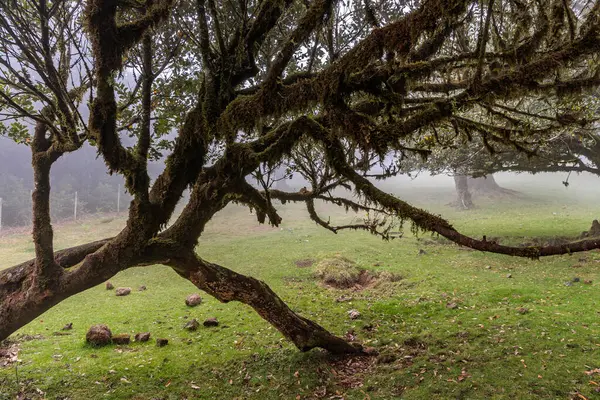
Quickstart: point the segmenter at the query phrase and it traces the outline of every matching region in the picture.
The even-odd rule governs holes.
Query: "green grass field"
[[[302,354],[248,307],[238,303],[222,304],[202,293],[205,302],[196,308],[187,308],[183,300],[196,289],[167,268],[159,266],[127,270],[111,279],[115,286],[133,287],[132,295],[120,297],[100,286],[66,300],[13,335],[12,339],[20,342],[19,362],[0,369],[0,399],[29,398],[68,399],[541,399],[600,399],[600,373],[589,372],[600,367],[600,252],[596,251],[535,261],[469,251],[427,234],[414,237],[406,225],[404,238],[386,242],[361,232],[342,232],[335,236],[312,223],[298,204],[282,207],[283,224],[278,228],[258,225],[246,208],[228,207],[210,224],[197,249],[203,258],[266,281],[294,310],[314,320],[339,335],[355,336],[356,340],[379,351],[379,357],[335,358],[318,349]],[[394,191],[408,200],[425,199],[428,208],[445,216],[469,235],[499,237],[502,243],[524,243],[535,237],[577,236],[599,216],[595,192],[587,191],[546,190],[525,180],[511,188],[522,192],[516,199],[476,200],[480,208],[469,212],[455,211],[445,204],[452,198],[451,188],[404,187]],[[371,271],[389,271],[404,277],[400,281],[360,291],[325,288],[314,278],[314,268],[297,268],[293,262],[303,259],[319,260],[339,253]],[[65,247],[115,234],[124,220],[93,220],[56,226],[57,248]],[[105,322],[114,333],[152,332],[152,338],[169,338],[169,345],[159,349],[154,342],[96,348],[84,344],[88,326]],[[33,257],[33,246],[28,235],[16,234],[0,237],[2,268]],[[191,318],[203,319],[217,316],[221,326],[189,332],[182,327]],[[322,208],[325,214],[344,221],[353,218],[340,211]],[[67,335],[54,335],[68,322],[74,323]],[[362,314],[358,320],[348,319],[347,310],[356,309]],[[350,302],[335,302],[342,295],[353,297]],[[148,286],[145,292],[136,291],[140,285]],[[575,276],[581,280],[568,286]]]

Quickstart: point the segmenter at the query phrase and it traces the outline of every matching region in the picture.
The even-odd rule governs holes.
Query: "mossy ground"
[[[280,229],[257,225],[246,209],[230,206],[212,222],[197,250],[204,258],[266,281],[293,309],[340,335],[346,335],[380,351],[379,363],[339,361],[320,351],[301,353],[249,308],[240,304],[222,304],[206,295],[202,305],[189,309],[183,301],[195,288],[166,267],[157,266],[127,270],[113,278],[114,286],[132,286],[133,294],[120,298],[100,286],[66,300],[19,331],[13,338],[40,335],[20,343],[19,363],[0,370],[0,399],[14,399],[20,391],[28,398],[69,399],[291,399],[329,398],[360,399],[544,399],[597,398],[600,376],[584,373],[600,366],[600,252],[595,251],[534,261],[465,250],[428,235],[410,236],[388,242],[358,231],[333,234],[310,223],[300,205],[282,206],[284,221]],[[451,188],[419,189],[420,195],[429,194],[428,206],[471,235],[495,237],[506,243],[526,242],[533,237],[575,236],[588,229],[599,210],[592,198],[561,191],[543,193],[531,185],[512,187],[524,195],[494,204],[480,200],[475,211],[459,212],[444,206],[452,198]],[[315,277],[315,267],[299,268],[293,262],[304,259],[322,260],[338,253],[373,271],[389,271],[404,277],[393,285],[356,292],[324,288]],[[114,234],[123,221],[118,218],[101,224],[94,220],[56,226],[57,245],[64,247]],[[114,333],[152,332],[151,342],[93,349],[84,343],[86,328],[95,323],[107,323]],[[2,267],[32,257],[34,248],[26,234],[0,237]],[[182,328],[187,319],[217,317],[221,326],[189,332]],[[69,335],[53,336],[68,322],[74,323]],[[156,348],[153,338],[169,338],[169,346]],[[349,320],[347,310],[359,309],[361,319]],[[331,217],[346,218],[339,210],[326,210]],[[353,299],[347,302],[334,301],[344,294]],[[414,192],[397,191],[406,198]],[[140,285],[148,286],[146,291],[137,292]],[[566,286],[576,276],[581,281]]]

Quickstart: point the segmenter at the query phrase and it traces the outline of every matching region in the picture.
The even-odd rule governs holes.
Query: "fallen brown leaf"
[[[583,372],[587,375],[590,376],[596,374],[600,374],[600,368],[596,368],[594,369]]]

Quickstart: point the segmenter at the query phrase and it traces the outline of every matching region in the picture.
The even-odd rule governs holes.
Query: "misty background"
[[[93,214],[123,212],[127,210],[131,197],[124,188],[122,176],[108,174],[106,166],[94,147],[86,143],[80,150],[65,155],[53,166],[51,174],[51,214],[53,221],[75,219],[75,197],[77,192],[77,219]],[[31,225],[31,192],[33,188],[33,173],[31,165],[31,155],[28,146],[0,136],[0,198],[2,198],[2,228],[25,226]],[[499,185],[511,189],[530,188],[533,193],[543,188],[543,193],[564,196],[568,199],[592,201],[600,195],[600,178],[592,174],[542,173],[536,174],[520,173],[500,173],[494,175]],[[443,201],[452,202],[454,194],[454,183],[452,177],[444,175],[431,176],[427,171],[423,171],[413,178],[403,175],[380,182],[379,185],[387,191],[413,202],[426,200],[436,193],[443,196]],[[290,179],[276,183],[279,189],[284,190],[296,191],[307,184],[297,175]],[[162,161],[149,163],[149,173],[152,179],[156,178],[164,167]],[[562,184],[568,178],[568,187]]]

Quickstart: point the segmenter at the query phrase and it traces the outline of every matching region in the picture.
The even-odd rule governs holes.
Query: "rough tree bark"
[[[472,191],[485,192],[492,192],[497,191],[502,189],[497,183],[492,173],[484,177],[476,177],[478,178],[467,177],[468,185]]]
[[[514,196],[518,192],[499,186],[493,174],[486,175],[488,176],[474,178],[470,177],[468,179],[468,183],[469,187],[473,192],[478,194],[492,196],[499,195]]]
[[[454,180],[457,197],[456,203],[457,207],[465,210],[472,209],[475,205],[473,198],[473,194],[476,194],[480,196],[488,196],[492,197],[503,196],[514,196],[517,192],[502,187],[498,185],[492,173],[484,177],[479,177],[475,178],[464,175],[455,175]]]
[[[454,180],[457,197],[457,202],[456,200],[457,207],[465,210],[472,209],[474,206],[472,199],[472,196],[469,190],[468,177],[464,175],[454,175]]]

